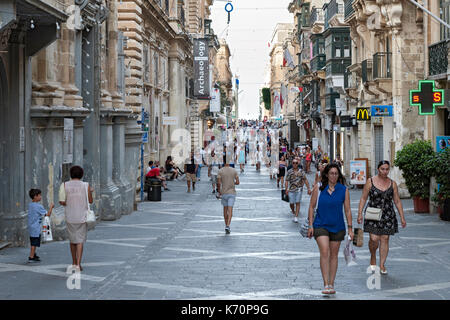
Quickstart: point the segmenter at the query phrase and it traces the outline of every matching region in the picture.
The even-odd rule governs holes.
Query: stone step
[[[0,250],[6,248],[12,244],[13,243],[9,242],[0,241]]]

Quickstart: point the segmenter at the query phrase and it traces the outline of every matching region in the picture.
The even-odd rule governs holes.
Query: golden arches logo
[[[357,108],[357,114],[356,112],[357,120],[365,121],[369,121],[371,118],[368,108]]]

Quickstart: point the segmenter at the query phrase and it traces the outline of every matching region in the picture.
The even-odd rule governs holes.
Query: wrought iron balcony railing
[[[331,0],[327,8],[328,13],[327,15],[328,20],[329,20],[333,17],[338,14],[344,14],[344,6],[342,3],[338,3],[337,0]]]
[[[391,69],[392,53],[390,52],[379,52],[373,55],[373,79],[388,78],[392,78]]]
[[[449,39],[433,44],[429,46],[429,75],[432,76],[447,74],[448,70],[448,53],[450,45],[450,39]]]
[[[344,0],[344,18],[347,19],[355,12],[353,7],[352,6],[352,2],[353,4],[354,0]]]
[[[312,26],[317,22],[324,22],[324,13],[322,9],[320,8],[313,8],[312,12],[311,10],[310,22],[310,26]]]

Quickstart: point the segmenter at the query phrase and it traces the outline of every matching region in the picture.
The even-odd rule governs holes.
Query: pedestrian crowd
[[[294,224],[299,222],[304,185],[310,198],[304,227],[307,231],[306,236],[316,241],[320,255],[320,267],[323,279],[323,295],[331,295],[336,293],[334,286],[338,265],[338,255],[341,243],[347,236],[350,241],[354,238],[349,190],[343,172],[343,162],[339,155],[331,163],[329,156],[319,146],[313,151],[309,140],[303,145],[292,147],[279,132],[279,124],[244,121],[231,132],[236,133],[221,140],[213,136],[207,145],[200,149],[190,153],[183,166],[177,165],[169,155],[163,167],[159,161],[149,161],[146,173],[146,182],[160,182],[166,191],[170,191],[167,185],[168,181],[186,180],[188,194],[196,190],[196,184],[201,178],[201,168],[207,168],[213,194],[222,203],[226,235],[231,233],[230,227],[236,196],[235,186],[240,184],[238,171],[243,175],[247,164],[254,166],[256,172],[260,172],[262,164],[268,168],[270,180],[277,180],[277,188],[281,187],[282,199],[289,202]],[[386,262],[389,250],[389,237],[399,232],[394,204],[399,213],[402,227],[407,227],[398,191],[397,183],[389,178],[390,165],[389,161],[380,161],[377,175],[367,180],[360,199],[357,216],[357,223],[363,226],[363,231],[369,234],[370,266],[374,272],[377,268],[377,250],[380,256],[379,267],[381,274],[387,274]],[[59,191],[59,202],[64,208],[73,269],[83,271],[81,264],[84,246],[87,237],[89,204],[93,202],[93,189],[88,183],[83,181],[84,171],[80,166],[73,166],[70,170],[70,180],[61,184]],[[38,189],[32,189],[28,192],[31,199],[28,209],[28,226],[31,246],[28,262],[32,263],[41,261],[36,253],[41,241],[42,219],[52,214],[53,204],[47,210],[40,204],[42,192]],[[314,181],[311,185],[307,175],[313,173],[310,166],[315,166]]]

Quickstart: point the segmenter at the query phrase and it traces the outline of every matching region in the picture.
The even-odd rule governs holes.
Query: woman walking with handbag
[[[93,189],[86,183],[81,180],[84,174],[83,168],[74,165],[70,170],[70,174],[71,180],[62,184],[59,193],[59,203],[65,207],[65,215],[68,235],[70,244],[70,248],[74,267],[82,271],[81,262],[83,251],[83,247],[87,237],[87,216],[89,208],[89,203],[93,203],[93,199],[92,195]]]
[[[364,187],[359,206],[357,222],[361,225],[363,218],[362,211],[369,196],[369,202],[365,212],[364,225],[364,232],[370,233],[369,248],[371,255],[370,266],[374,272],[376,268],[376,252],[379,247],[380,250],[380,270],[381,274],[388,274],[385,265],[389,249],[389,237],[398,232],[398,224],[395,212],[393,206],[394,202],[400,215],[402,227],[405,228],[406,226],[402,204],[398,192],[398,188],[396,183],[388,177],[390,169],[390,163],[384,160],[379,162],[378,167],[378,174],[368,180]]]
[[[325,167],[322,177],[321,183],[315,185],[310,201],[308,216],[309,221],[308,236],[310,238],[314,236],[320,251],[320,264],[324,285],[324,289],[321,293],[325,295],[335,294],[334,285],[338,264],[338,255],[341,242],[344,240],[346,233],[343,212],[344,207],[347,221],[348,234],[353,240],[352,221],[349,192],[345,184],[345,179],[337,164],[333,163]],[[316,215],[314,219],[314,209],[317,202]]]

